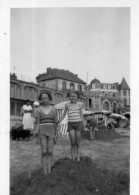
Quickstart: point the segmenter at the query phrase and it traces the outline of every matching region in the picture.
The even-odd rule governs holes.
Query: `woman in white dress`
[[[24,131],[25,130],[32,130],[33,128],[33,122],[31,112],[32,114],[32,105],[31,107],[30,102],[28,99],[25,104],[24,106],[23,104],[23,121],[22,122]]]

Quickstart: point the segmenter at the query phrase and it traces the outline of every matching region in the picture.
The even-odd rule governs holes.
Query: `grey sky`
[[[123,75],[130,86],[130,12],[130,8],[93,8],[37,8],[32,9],[28,8],[16,9],[11,9],[11,72],[15,69],[17,75],[24,75],[33,79],[40,73],[45,72],[47,67],[66,69],[72,71],[85,81],[87,80],[87,71],[88,73],[88,83],[96,77],[102,82],[121,82]]]

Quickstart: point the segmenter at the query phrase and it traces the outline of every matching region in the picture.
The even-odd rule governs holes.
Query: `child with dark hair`
[[[42,163],[44,174],[46,175],[50,173],[51,173],[52,162],[53,148],[54,140],[56,132],[56,122],[57,120],[56,115],[56,111],[54,107],[55,106],[52,106],[50,102],[52,99],[51,95],[47,92],[42,92],[39,97],[39,100],[42,102],[37,110],[37,115],[36,128],[34,133],[36,137],[38,134],[40,138],[41,147]]]
[[[68,130],[71,142],[71,151],[72,159],[75,160],[75,156],[76,150],[77,148],[77,161],[80,161],[80,153],[81,145],[80,147],[81,131],[84,127],[85,129],[83,117],[82,108],[81,104],[78,102],[79,94],[77,92],[73,91],[73,92],[68,93],[68,96],[70,100],[70,102],[65,105],[65,109],[63,114],[59,120],[59,124],[65,117],[67,112],[68,116]]]

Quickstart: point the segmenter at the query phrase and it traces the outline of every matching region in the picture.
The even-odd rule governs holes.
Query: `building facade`
[[[24,104],[28,98],[32,103],[38,100],[39,94],[43,91],[47,91],[51,92],[53,101],[52,100],[52,104],[57,104],[61,102],[69,100],[66,94],[71,90],[78,91],[80,95],[80,99],[78,100],[82,102],[84,108],[88,108],[94,110],[107,110],[111,111],[115,113],[119,113],[129,111],[130,107],[130,89],[124,77],[121,84],[115,83],[101,83],[97,78],[93,79],[89,85],[88,85],[75,74],[69,71],[56,69],[47,68],[46,73],[40,74],[36,77],[37,83],[28,82],[17,79],[17,77],[14,73],[10,75],[10,111],[11,115],[20,115],[21,111],[21,108]]]
[[[32,103],[37,100],[38,100],[38,96],[41,91],[45,89],[44,88],[37,85],[37,84],[24,81],[20,80],[18,80],[16,75],[15,74],[11,74],[10,77],[10,114],[13,115],[20,115],[21,111],[21,108],[24,104],[27,99],[29,99]]]
[[[130,89],[125,79],[126,78],[123,78],[121,84],[119,85],[119,89],[120,97],[123,99],[125,107],[126,106],[130,106]]]
[[[68,92],[72,90],[78,91],[80,95],[80,100],[83,104],[85,107],[85,87],[86,83],[78,77],[78,75],[71,72],[67,70],[61,70],[57,69],[47,68],[46,73],[40,74],[36,77],[37,82],[39,86],[40,86],[46,87],[52,90],[55,90],[59,92],[59,96],[55,97],[55,103],[63,102],[62,101],[62,96],[61,98],[61,102],[60,100],[60,96],[64,95],[63,101],[65,100]]]
[[[86,107],[87,107],[94,110],[106,110],[111,111],[114,113],[121,113],[123,109],[127,106],[130,106],[130,90],[124,78],[123,79],[121,83],[122,84],[114,83],[102,83],[97,79],[96,78],[91,81],[90,85],[86,86]],[[124,92],[122,91],[126,91],[126,93]]]
[[[78,76],[68,71],[48,68],[48,72],[43,74],[38,75],[36,78],[37,80],[37,85],[36,83],[28,82],[17,79],[17,77],[15,74],[11,74],[10,77],[10,114],[13,115],[20,115],[21,111],[21,108],[24,104],[27,99],[29,99],[33,104],[33,102],[38,100],[38,97],[41,92],[46,90],[51,92],[52,96],[52,104],[56,104],[65,101],[69,100],[67,96],[67,93],[71,90],[79,91],[80,95],[80,100],[83,104],[85,107],[85,99],[84,92],[85,82],[78,78]]]
[[[41,86],[48,87],[52,89],[59,90],[57,91],[62,91],[75,90],[81,92],[81,93],[84,92],[84,88],[86,83],[82,80],[79,78],[77,74],[73,74],[73,73],[67,70],[63,70],[47,68],[47,69],[46,73],[42,74],[40,74],[36,77],[37,83]]]

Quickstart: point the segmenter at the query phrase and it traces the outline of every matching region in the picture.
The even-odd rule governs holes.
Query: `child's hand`
[[[61,121],[62,120],[58,120],[57,123],[59,125]]]
[[[83,124],[82,129],[83,132],[85,130],[85,126]]]

